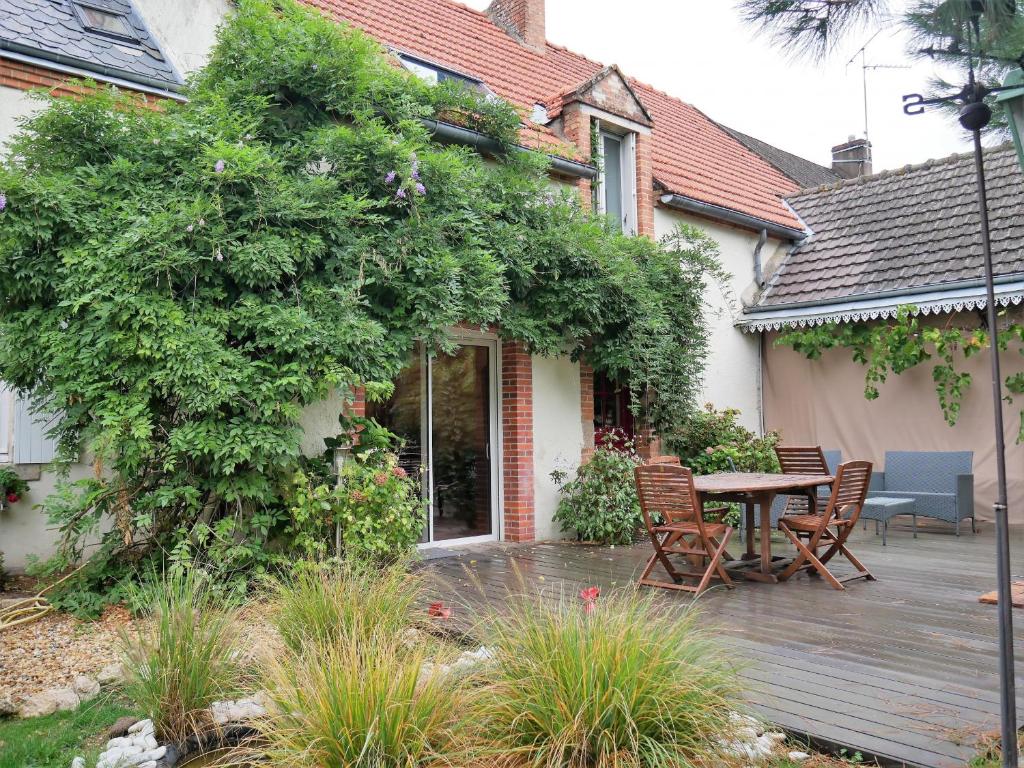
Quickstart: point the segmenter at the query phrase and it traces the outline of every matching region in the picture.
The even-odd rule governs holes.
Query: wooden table
[[[772,570],[773,560],[771,549],[771,509],[775,498],[778,494],[807,496],[811,511],[816,509],[816,487],[824,485],[831,485],[835,478],[830,475],[813,475],[746,473],[737,472],[695,476],[694,483],[702,502],[719,501],[740,503],[745,505],[746,525],[746,553],[743,560],[749,562],[756,561],[759,566],[742,572],[747,579],[776,583],[777,579]],[[754,533],[754,505],[760,507],[760,554],[755,553],[753,537]]]

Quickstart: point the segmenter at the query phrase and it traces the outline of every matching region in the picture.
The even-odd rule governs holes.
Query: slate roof
[[[760,156],[802,188],[810,188],[838,182],[842,178],[830,168],[817,164],[741,132],[720,124],[721,128],[749,149]]]
[[[565,48],[548,43],[542,53],[523,46],[492,22],[486,14],[449,0],[303,0],[336,19],[356,25],[381,42],[403,52],[441,64],[481,80],[499,96],[522,108],[528,115],[536,103],[558,108],[546,102],[581,86],[604,69],[604,65]],[[792,228],[802,228],[781,198],[799,191],[798,185],[756,153],[744,146],[693,106],[641,82],[629,78],[629,83],[652,117],[653,173],[657,185],[664,190]],[[549,128],[534,127],[538,137],[556,138]]]
[[[182,79],[165,55],[139,14],[128,0],[84,0],[83,4],[125,16],[133,40],[93,31],[84,25],[80,16],[72,6],[72,0],[0,0],[0,56],[9,51],[78,68],[100,76],[114,77],[132,82],[173,90],[180,88]]]
[[[963,281],[980,279],[983,275],[973,155],[956,156],[802,192],[787,199],[814,234],[788,255],[768,286],[757,307],[776,308],[796,303],[824,300],[848,301],[880,292],[933,290]],[[997,275],[1024,274],[1024,178],[1013,146],[1009,144],[985,151],[994,267]]]

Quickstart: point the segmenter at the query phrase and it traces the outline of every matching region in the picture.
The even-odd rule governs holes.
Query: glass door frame
[[[489,436],[491,484],[491,534],[433,541],[434,510],[433,487],[434,471],[433,430],[432,426],[433,402],[432,355],[424,354],[425,375],[423,379],[425,388],[423,423],[426,439],[427,467],[427,481],[424,486],[427,540],[417,545],[420,550],[484,542],[497,541],[503,538],[503,456],[501,410],[501,345],[496,334],[457,328],[450,332],[451,341],[461,346],[481,346],[489,349],[488,389],[490,395]]]

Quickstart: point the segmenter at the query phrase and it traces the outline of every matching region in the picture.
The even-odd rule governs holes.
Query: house
[[[769,269],[808,233],[785,199],[796,194],[810,176],[819,181],[832,172],[721,127],[694,107],[621,71],[546,41],[544,0],[495,0],[484,13],[450,0],[303,0],[330,17],[363,29],[394,53],[396,61],[429,82],[453,79],[511,102],[523,111],[522,144],[552,155],[552,183],[575,187],[584,204],[593,204],[627,233],[660,239],[682,222],[698,226],[719,242],[729,284],[710,288],[708,299],[713,351],[706,376],[705,399],[721,407],[738,408],[747,427],[761,430],[761,339],[735,329],[744,304],[754,301]],[[396,397],[370,411],[407,439],[410,462],[430,466],[432,510],[427,545],[488,538],[519,541],[558,536],[552,517],[558,499],[551,470],[573,471],[592,448],[595,427],[628,426],[627,398],[619,384],[596,377],[585,362],[529,356],[522,347],[470,329],[453,328],[460,352],[443,360],[416,354],[396,384]],[[13,117],[30,108],[21,91],[36,84],[60,88],[65,77],[86,75],[149,95],[176,99],[183,76],[201,66],[213,42],[216,23],[232,10],[227,0],[133,0],[0,0],[0,94],[7,114],[0,124],[9,133]],[[28,510],[52,488],[45,450],[27,456],[24,446],[46,442],[25,409],[8,393],[0,442],[34,482],[29,502],[0,515],[0,532],[10,565],[17,566],[30,551],[45,554],[47,540],[39,514]],[[329,403],[308,410],[305,450],[317,452],[336,427],[336,408]],[[436,137],[486,147],[486,137],[439,122]],[[30,66],[32,77],[12,74]]]
[[[746,308],[740,325],[755,335],[764,334],[764,408],[766,428],[780,430],[788,441],[843,448],[845,455],[869,459],[882,467],[886,450],[973,450],[978,518],[990,520],[996,480],[988,351],[956,363],[973,378],[955,428],[944,423],[928,364],[918,366],[879,385],[880,397],[872,402],[863,397],[865,366],[853,361],[850,350],[828,349],[819,360],[808,360],[788,346],[774,344],[781,331],[830,323],[872,323],[894,317],[901,306],[913,305],[926,323],[947,327],[975,328],[983,325],[986,299],[973,155],[954,157],[807,190],[786,199],[811,232],[784,260],[755,305]],[[1019,323],[1024,292],[1024,180],[1012,144],[988,150],[985,155],[997,304]],[[1011,515],[1024,521],[1024,446],[1018,441],[1020,402],[1006,406],[1006,444]],[[1024,372],[1024,359],[1012,349],[1002,356],[1004,377]]]

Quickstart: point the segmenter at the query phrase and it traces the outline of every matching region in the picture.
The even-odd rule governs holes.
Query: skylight
[[[464,74],[403,54],[398,55],[404,67],[425,81],[434,84],[445,82],[457,82],[462,83],[473,89],[486,93],[488,90],[482,81]]]
[[[74,6],[83,25],[87,30],[130,40],[138,40],[125,15],[100,8],[75,2]]]

